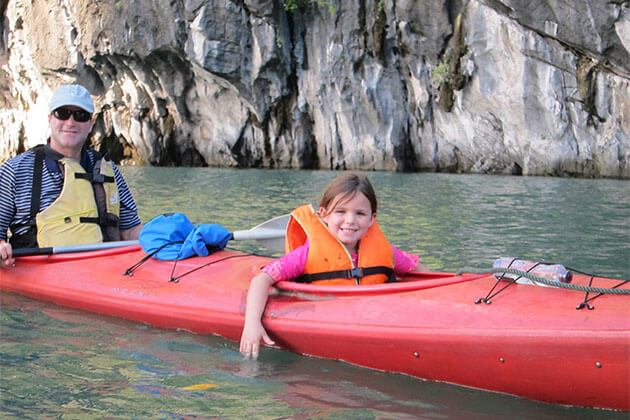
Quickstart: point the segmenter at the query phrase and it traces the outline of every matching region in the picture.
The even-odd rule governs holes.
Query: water
[[[498,256],[518,256],[536,261],[556,261],[574,268],[616,278],[630,278],[630,185],[629,181],[527,177],[436,174],[408,174],[372,172],[370,176],[379,197],[378,221],[389,240],[399,248],[420,254],[423,262],[432,269],[455,271],[465,267],[489,268]],[[322,190],[338,172],[328,171],[252,170],[128,167],[125,172],[138,203],[143,221],[162,213],[176,211],[185,212],[194,223],[220,223],[230,230],[247,229],[307,202],[317,205]],[[230,246],[243,250],[270,253],[250,243],[230,243]]]
[[[306,357],[274,349],[264,349],[258,362],[242,361],[235,342],[212,336],[200,336],[181,331],[165,330],[133,322],[86,313],[3,293],[0,314],[0,418],[162,418],[287,419],[308,418],[337,419],[405,419],[414,418],[465,419],[514,417],[535,419],[626,418],[628,414],[540,403],[509,396],[364,369],[339,362]],[[571,267],[611,277],[630,278],[630,193],[628,181],[427,174],[369,173],[380,199],[378,221],[390,240],[400,248],[418,253],[430,269],[456,271],[464,267],[488,268],[499,256],[519,256],[532,260],[556,261]],[[123,170],[145,221],[159,214],[174,211],[185,212],[194,223],[220,223],[230,230],[247,229],[306,202],[317,203],[321,190],[337,172],[127,167]],[[240,250],[271,254],[253,242],[231,242],[229,246]]]

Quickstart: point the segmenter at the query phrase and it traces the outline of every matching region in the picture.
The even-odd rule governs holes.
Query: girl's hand
[[[258,356],[261,338],[266,345],[274,345],[275,343],[269,336],[260,322],[259,324],[250,327],[246,325],[243,330],[240,342],[240,351],[243,355],[245,359],[250,359],[256,360]]]
[[[260,342],[261,338],[265,344],[270,345],[276,344],[271,339],[263,327],[261,319],[267,302],[270,287],[273,283],[273,279],[266,273],[260,271],[251,281],[247,297],[246,309],[244,326],[240,343],[240,351],[244,356],[245,359],[256,359],[259,352]]]

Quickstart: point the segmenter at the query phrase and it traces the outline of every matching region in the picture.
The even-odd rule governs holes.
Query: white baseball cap
[[[94,105],[90,94],[86,88],[80,85],[71,84],[69,85],[63,85],[56,89],[49,106],[49,111],[51,112],[58,108],[69,105],[78,107],[90,113],[94,113]]]

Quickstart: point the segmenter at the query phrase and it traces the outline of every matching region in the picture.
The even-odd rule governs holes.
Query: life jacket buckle
[[[361,267],[356,267],[349,270],[349,272],[350,278],[354,278],[359,279],[363,277],[363,271]]]
[[[99,183],[104,183],[105,181],[105,177],[103,174],[97,173],[93,173],[92,176],[92,182]]]

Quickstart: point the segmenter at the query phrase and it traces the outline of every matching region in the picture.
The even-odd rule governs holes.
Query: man
[[[98,152],[88,149],[84,145],[95,122],[93,118],[94,106],[90,93],[81,85],[62,85],[54,93],[49,106],[49,116],[50,136],[46,145],[40,145],[9,160],[0,167],[0,268],[13,267],[12,249],[22,248],[58,246],[136,239],[142,227],[133,198],[118,168],[111,162],[102,158]],[[9,229],[11,236],[7,242]]]

